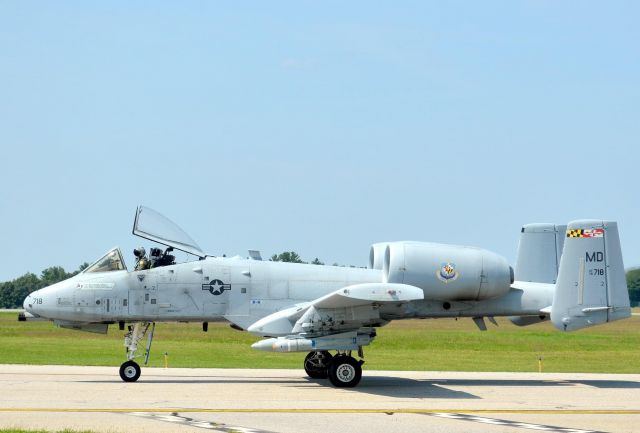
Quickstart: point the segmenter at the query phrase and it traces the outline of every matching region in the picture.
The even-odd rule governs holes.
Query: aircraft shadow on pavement
[[[562,387],[578,385],[584,385],[602,389],[624,388],[629,389],[640,389],[640,382],[636,381],[620,380],[534,380],[464,379],[433,379],[412,379],[383,376],[365,377],[357,387],[350,389],[352,391],[393,397],[412,398],[472,399],[482,398],[468,392],[450,389],[449,386],[481,387],[541,387],[545,388]],[[325,381],[307,379],[311,382],[326,383]]]
[[[359,385],[354,388],[343,388],[346,390],[358,393],[365,393],[389,397],[426,399],[430,398],[439,399],[479,399],[480,397],[467,392],[449,389],[441,386],[433,381],[381,376],[363,377]],[[320,384],[329,387],[333,387],[328,380],[307,379],[308,381]]]
[[[392,377],[378,377],[364,377],[359,385],[354,388],[345,388],[346,390],[393,397],[414,398],[467,399],[476,399],[480,397],[462,391],[452,390],[441,386],[434,381]],[[299,388],[317,389],[308,385],[316,385],[329,388],[333,388],[328,379],[311,379],[307,377],[303,377],[292,379],[280,377],[240,378],[209,376],[202,377],[174,378],[141,378],[138,384],[262,384],[292,386]],[[123,383],[117,379],[109,380],[87,380],[79,382],[86,383]]]
[[[574,383],[581,384],[598,388],[606,389],[615,388],[624,388],[629,389],[640,388],[640,382],[630,381],[616,380],[612,381],[606,380],[576,380],[572,381],[569,381],[569,383]]]
[[[590,386],[603,389],[624,388],[631,389],[640,388],[640,381],[618,380],[579,380],[523,379],[514,380],[506,379],[440,379],[430,381],[433,383],[442,385],[459,386],[476,386],[480,387],[485,386],[508,387],[552,387],[580,385]]]
[[[278,377],[268,378],[264,377],[258,378],[253,378],[205,377],[197,378],[193,378],[184,378],[186,379],[176,378],[159,379],[153,378],[141,378],[138,383],[143,384],[257,384],[261,383],[270,384],[300,384],[300,379],[290,379]],[[94,380],[78,381],[82,383],[115,383],[122,384],[123,382],[117,378],[112,380]]]
[[[401,398],[436,399],[480,399],[481,397],[465,391],[456,390],[448,388],[457,386],[472,387],[539,387],[543,388],[564,387],[578,385],[584,385],[602,389],[640,389],[640,381],[618,380],[566,380],[520,379],[516,380],[502,379],[414,379],[386,376],[365,376],[357,387],[344,389],[351,392],[362,393]],[[180,378],[142,378],[139,383],[150,384],[261,384],[291,386],[310,389],[309,385],[315,384],[319,386],[332,388],[330,382],[324,379],[269,377],[251,378],[216,376],[192,376]],[[84,383],[123,383],[119,380],[98,380],[80,381]]]

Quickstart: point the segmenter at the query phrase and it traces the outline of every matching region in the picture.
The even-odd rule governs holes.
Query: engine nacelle
[[[368,266],[369,269],[373,269],[382,270],[383,266],[383,262],[385,254],[386,248],[390,242],[382,242],[378,243],[372,245],[370,249],[369,261]]]
[[[382,265],[383,282],[408,284],[424,289],[425,299],[444,300],[483,300],[507,294],[513,281],[513,270],[504,258],[494,253],[480,248],[421,242],[395,242],[387,244]]]

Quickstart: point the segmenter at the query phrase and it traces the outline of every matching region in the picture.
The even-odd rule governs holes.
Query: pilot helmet
[[[134,256],[138,258],[142,258],[145,257],[146,253],[146,251],[144,247],[140,247],[135,249],[134,250]]]

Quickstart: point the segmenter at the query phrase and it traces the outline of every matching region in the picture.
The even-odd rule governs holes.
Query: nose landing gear
[[[139,322],[129,327],[129,331],[125,335],[125,345],[128,360],[121,365],[119,372],[121,379],[126,382],[134,382],[138,380],[141,374],[141,367],[133,359],[144,356],[144,365],[148,363],[155,326],[155,322]],[[147,342],[145,350],[143,354],[138,354],[138,344],[147,334]]]

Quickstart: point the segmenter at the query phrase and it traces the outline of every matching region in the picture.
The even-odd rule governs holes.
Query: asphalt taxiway
[[[460,432],[523,432],[531,431],[582,432],[640,432],[640,375],[584,374],[431,372],[365,371],[360,385],[352,389],[336,389],[326,380],[307,379],[302,370],[240,369],[167,369],[145,368],[138,383],[125,383],[120,380],[117,367],[95,367],[0,365],[0,427],[16,427],[58,430],[67,428],[92,430],[98,432],[195,432],[199,431],[296,433],[336,431],[377,433],[420,431],[455,433]]]

